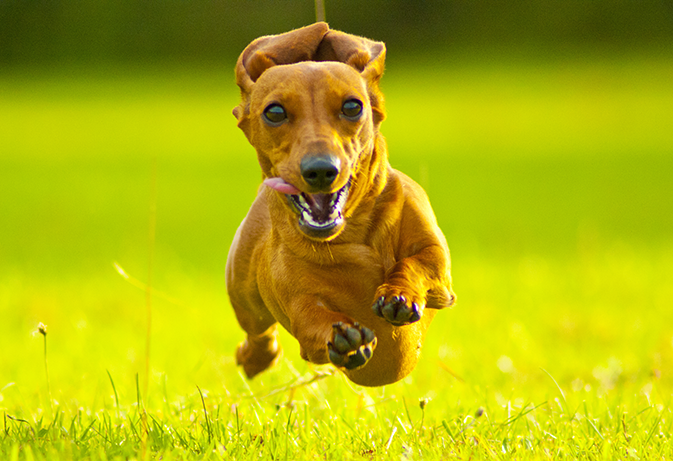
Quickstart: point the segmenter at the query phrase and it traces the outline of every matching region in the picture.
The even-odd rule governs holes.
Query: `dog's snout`
[[[340,163],[339,159],[333,156],[309,156],[302,159],[300,167],[301,174],[308,185],[317,190],[328,190],[339,174],[340,168]]]

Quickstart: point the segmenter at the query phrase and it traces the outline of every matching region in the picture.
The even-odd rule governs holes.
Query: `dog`
[[[236,360],[250,379],[279,360],[278,323],[298,339],[301,358],[316,364],[333,364],[353,382],[365,386],[382,386],[405,378],[416,366],[427,329],[438,310],[455,304],[451,284],[449,250],[424,190],[409,177],[389,166],[386,143],[378,128],[386,115],[379,82],[384,70],[385,44],[330,29],[326,23],[318,23],[283,34],[258,38],[247,46],[236,63],[236,80],[241,92],[241,102],[232,112],[256,153],[264,178],[250,210],[235,234],[226,265],[227,291],[237,319],[248,338],[237,347]]]

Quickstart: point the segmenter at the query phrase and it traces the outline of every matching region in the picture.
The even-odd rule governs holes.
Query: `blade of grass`
[[[90,421],[92,422],[81,432],[81,434],[78,440],[76,440],[76,443],[81,443],[85,441],[87,435],[96,422],[95,418],[94,420]]]
[[[409,423],[410,427],[413,431],[414,424],[409,411],[406,401],[406,400],[403,396],[402,402],[403,400],[403,404]]]
[[[386,443],[385,449],[388,451],[391,444],[394,436],[397,431],[397,426],[393,426],[391,433]]]
[[[203,394],[199,386],[197,384],[196,388],[197,387],[199,394],[201,398],[202,405],[205,418],[207,431],[208,435],[208,441],[210,445],[212,438],[212,433],[208,415],[207,411]]]
[[[105,369],[107,373],[113,389],[115,398],[116,414],[118,421],[120,417],[119,401],[118,396],[118,395],[113,379],[109,371],[110,370]]]
[[[11,420],[23,423],[25,423],[33,434],[33,437],[35,437],[35,431],[30,423],[26,420],[20,418],[12,417],[11,415],[7,415],[7,417]]]
[[[442,420],[442,426],[453,442],[455,445],[456,441],[450,429],[446,420]]]
[[[112,263],[115,270],[119,275],[131,285],[144,291],[146,291],[148,286],[147,284],[132,276],[117,262],[113,261]],[[178,299],[171,296],[153,287],[152,292],[152,297],[159,298],[174,305],[181,307],[185,307],[184,303]]]
[[[362,438],[358,432],[352,425],[347,422],[343,416],[341,416],[340,420],[354,435],[366,448],[366,449],[370,449],[371,448],[367,442]]]
[[[588,424],[593,430],[600,438],[603,442],[605,439],[598,429],[589,418],[589,414],[587,405],[585,400],[583,404],[584,408],[584,417]]]
[[[647,438],[646,439],[643,444],[643,448],[646,449],[655,432],[656,429],[659,425],[663,417],[663,412],[660,412],[660,413],[657,419],[653,425],[652,425]]]
[[[553,382],[559,391],[560,394],[562,398],[565,409],[570,421],[574,419],[575,414],[574,413],[571,417],[568,405],[565,394],[560,386],[554,378],[548,371],[543,368],[540,368],[543,372],[549,376],[549,377]]]
[[[145,459],[149,430],[147,422],[147,418],[145,410],[143,401],[141,395],[139,381],[139,376],[136,372],[136,381],[137,403],[138,412],[140,420],[141,425],[140,438],[141,444],[142,458]]]
[[[528,409],[528,405],[525,405],[517,415],[513,416],[507,420],[503,423],[501,424],[504,426],[513,424],[515,422],[522,417],[548,403],[549,402],[545,401],[533,407]]]
[[[288,416],[286,424],[285,437],[285,458],[287,461],[288,457],[290,430],[290,427],[293,410],[293,406],[290,406],[290,410]]]

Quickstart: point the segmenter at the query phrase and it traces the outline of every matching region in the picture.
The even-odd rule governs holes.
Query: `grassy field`
[[[295,339],[283,333],[284,357],[278,367],[251,381],[244,379],[233,361],[234,346],[244,338],[227,303],[223,274],[228,246],[256,191],[260,177],[256,159],[230,113],[238,97],[230,68],[15,70],[0,77],[0,459],[120,459],[673,459],[673,201],[672,58],[633,56],[612,59],[595,57],[517,62],[391,62],[383,82],[389,116],[383,125],[393,165],[411,175],[427,189],[452,251],[457,307],[438,315],[425,344],[420,364],[411,376],[397,384],[375,389],[353,386],[330,367],[313,367],[300,359]],[[156,159],[156,230],[153,255],[149,374],[146,338],[148,322],[144,284],[149,278],[152,158]],[[37,330],[39,322],[48,325],[46,337]],[[115,263],[131,277],[122,278]]]

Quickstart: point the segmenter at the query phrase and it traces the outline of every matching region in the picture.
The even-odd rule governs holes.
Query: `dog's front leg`
[[[439,244],[432,244],[425,247],[416,253],[400,260],[388,271],[384,283],[377,290],[374,303],[372,308],[376,315],[382,317],[395,326],[401,326],[416,322],[421,319],[425,307],[439,309],[450,306],[454,303],[455,297],[451,291],[450,283],[448,251]]]
[[[331,363],[340,368],[355,370],[365,365],[372,355],[377,343],[376,335],[368,328],[359,324],[349,317],[337,312],[329,310],[318,298],[306,296],[291,302],[292,312],[290,319],[291,325],[291,332],[300,344],[300,356],[306,360],[318,364]]]

